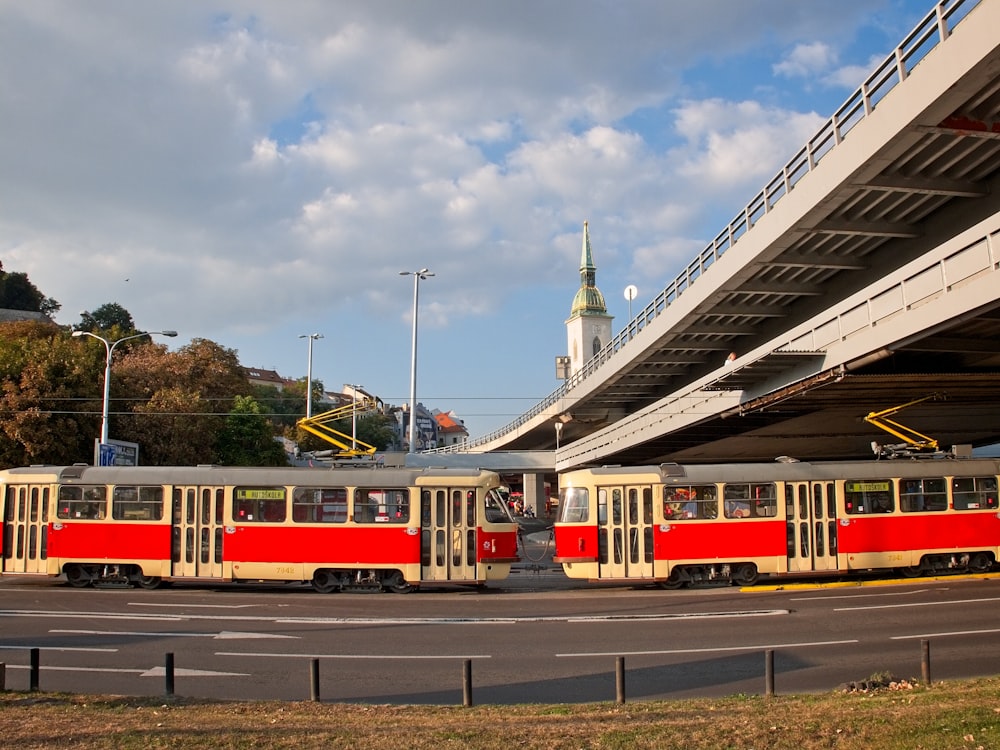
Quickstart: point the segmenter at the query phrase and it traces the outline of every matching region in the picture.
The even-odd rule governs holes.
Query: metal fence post
[[[472,689],[472,664],[471,659],[465,659],[463,663],[463,707],[471,707],[473,704]]]
[[[774,651],[770,649],[765,651],[765,696],[774,696]]]
[[[30,664],[29,687],[30,691],[39,691],[40,652],[38,647],[34,647],[30,649]]]
[[[928,639],[921,639],[921,673],[924,684],[928,687],[931,685],[930,655],[930,644]]]
[[[312,701],[316,702],[320,701],[320,683],[319,660],[318,658],[313,658],[310,663],[310,696]]]
[[[174,654],[171,652],[167,652],[165,660],[165,693],[167,697],[172,697],[174,694]]]
[[[624,666],[625,660],[623,656],[616,657],[616,702],[623,705],[626,701],[625,680],[625,670]]]

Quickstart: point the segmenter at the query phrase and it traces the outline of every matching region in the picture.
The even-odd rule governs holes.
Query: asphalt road
[[[613,701],[617,696],[616,665],[623,658],[626,701],[765,692],[765,653],[772,650],[776,693],[822,692],[881,673],[920,679],[924,640],[929,646],[932,680],[1000,674],[1000,592],[996,578],[987,577],[743,590],[727,587],[669,591],[570,582],[545,563],[521,565],[508,581],[484,590],[444,589],[407,594],[318,594],[303,586],[179,585],[159,591],[73,589],[57,581],[34,578],[0,578],[0,660],[6,664],[6,688],[23,691],[29,687],[31,648],[38,648],[40,690],[138,695],[165,695],[167,654],[173,654],[175,695],[204,698],[309,700],[315,661],[321,700],[383,704],[462,704],[465,663],[471,664],[472,702],[483,704]]]

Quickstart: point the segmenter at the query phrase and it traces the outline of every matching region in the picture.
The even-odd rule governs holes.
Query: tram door
[[[50,486],[22,485],[18,486],[7,486],[3,514],[3,572],[14,573],[47,573],[47,528],[50,492]]]
[[[653,487],[628,486],[624,487],[598,487],[598,553],[600,578],[653,578]]]
[[[473,488],[421,489],[421,580],[426,581],[477,581],[476,513],[477,501],[477,490]]]
[[[172,577],[223,577],[222,559],[224,530],[223,508],[224,504],[224,487],[191,486],[187,487],[174,487],[172,499]]]
[[[797,482],[785,484],[785,495],[787,531],[788,572],[838,570],[837,541],[837,520],[835,487],[833,483],[811,482]]]

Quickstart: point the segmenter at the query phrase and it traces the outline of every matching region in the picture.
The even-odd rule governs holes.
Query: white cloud
[[[866,0],[827,5],[787,0],[690,3],[580,1],[569,14],[564,3],[543,0],[384,2],[214,0],[212,5],[158,1],[118,4],[37,0],[0,5],[0,109],[5,115],[0,144],[0,256],[6,269],[25,271],[42,291],[64,303],[61,322],[74,322],[77,311],[117,300],[144,326],[164,326],[238,347],[250,363],[296,373],[302,358],[290,329],[326,327],[351,332],[330,364],[379,362],[378,374],[327,375],[371,386],[399,372],[385,360],[406,361],[409,291],[398,271],[430,265],[438,274],[422,301],[421,326],[482,326],[472,342],[454,342],[469,360],[493,359],[512,319],[527,313],[558,340],[576,283],[582,222],[590,220],[601,285],[623,286],[641,272],[649,295],[720,229],[717,216],[733,214],[814,131],[820,118],[806,107],[774,106],[729,94],[694,97],[692,80],[730,59],[790,47],[792,55],[761,64],[761,80],[776,72],[793,86],[827,70],[846,81],[835,46],[871,12]],[[526,367],[539,367],[548,393],[552,351],[536,357],[525,342]],[[654,125],[635,126],[637,112]]]
[[[826,71],[837,64],[837,51],[822,41],[796,45],[787,57],[773,66],[774,75],[792,78],[799,77],[815,76]]]

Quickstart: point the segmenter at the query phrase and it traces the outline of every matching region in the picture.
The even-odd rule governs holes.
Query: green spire
[[[603,295],[596,286],[596,267],[593,262],[589,233],[588,222],[584,221],[584,228],[580,271],[581,285],[574,298],[571,309],[571,317],[583,315],[607,315],[607,309]]]

